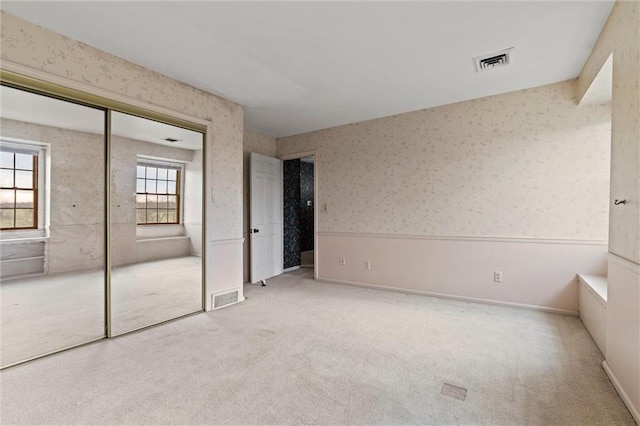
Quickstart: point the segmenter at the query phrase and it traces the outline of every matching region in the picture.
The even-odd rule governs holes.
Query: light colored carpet
[[[0,365],[6,365],[46,353],[103,337],[105,332],[105,312],[104,271],[83,271],[75,273],[68,273],[6,281],[0,285]],[[114,334],[119,334],[194,312],[202,309],[201,261],[199,257],[190,256],[115,267],[112,273],[112,324]]]
[[[221,310],[195,315],[122,337],[93,344],[2,371],[2,424],[435,424],[630,425],[634,422],[601,368],[602,356],[578,318],[544,313],[322,283],[307,278],[311,270],[299,270],[268,281],[268,287],[245,286],[247,301]],[[439,394],[444,383],[468,389],[464,402]]]

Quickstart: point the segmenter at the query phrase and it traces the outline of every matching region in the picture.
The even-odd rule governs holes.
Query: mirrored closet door
[[[111,123],[111,245],[112,261],[111,284],[111,335],[118,335],[202,310],[203,267],[202,262],[202,231],[203,134],[178,127],[118,112],[112,112]]]
[[[105,337],[105,111],[2,85],[0,89],[1,108],[0,133],[0,367],[5,366]]]
[[[0,369],[9,366],[96,340],[126,333],[203,310],[203,227],[204,133],[103,108],[88,106],[17,88],[3,82],[0,88],[1,109],[0,126]]]

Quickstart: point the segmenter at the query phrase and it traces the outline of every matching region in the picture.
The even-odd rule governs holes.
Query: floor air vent
[[[509,48],[502,51],[484,55],[473,58],[473,61],[477,72],[481,72],[508,65],[511,63],[511,52],[513,48]]]
[[[443,383],[440,394],[444,396],[462,401],[466,400],[467,393],[467,389],[449,384],[447,383]]]
[[[228,293],[213,296],[213,309],[224,307],[224,306],[238,302],[238,291],[233,291]]]

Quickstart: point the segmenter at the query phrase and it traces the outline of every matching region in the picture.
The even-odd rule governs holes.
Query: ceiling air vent
[[[511,63],[511,52],[514,48],[511,48],[500,51],[472,58],[475,66],[476,72],[481,72],[508,65]]]

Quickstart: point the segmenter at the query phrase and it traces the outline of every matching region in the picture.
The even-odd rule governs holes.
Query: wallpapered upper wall
[[[640,264],[640,195],[640,3],[636,1],[617,1],[591,54],[584,67],[578,80],[578,97],[582,98],[605,61],[613,51],[612,125],[611,176],[610,225],[609,251]],[[612,201],[617,198],[630,200],[626,205],[615,206]]]
[[[338,127],[285,138],[278,140],[278,155],[316,150],[316,177],[318,181],[319,231],[429,236],[476,236],[592,240],[606,240],[608,217],[610,106],[577,107],[575,100],[575,81],[568,81],[551,85]]]
[[[213,124],[212,144],[207,147],[207,178],[213,190],[209,200],[209,219],[216,225],[210,227],[209,236],[216,240],[239,238],[241,230],[242,195],[242,153],[243,109],[236,104],[177,81],[28,22],[13,15],[2,12],[1,59],[101,88],[119,94],[164,107],[202,119],[210,120]]]

